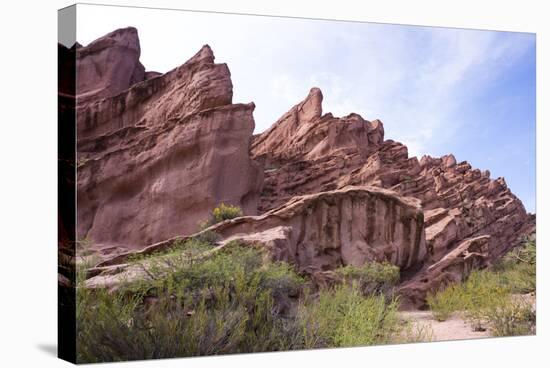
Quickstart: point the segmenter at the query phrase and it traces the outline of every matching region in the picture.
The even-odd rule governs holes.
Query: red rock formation
[[[175,236],[195,232],[199,222],[208,218],[209,211],[221,202],[229,203],[241,206],[246,214],[255,214],[262,176],[259,167],[250,159],[249,148],[254,125],[252,115],[254,104],[232,104],[232,87],[229,70],[225,64],[215,64],[213,52],[205,45],[199,52],[183,65],[165,74],[132,84],[133,78],[114,84],[102,80],[88,83],[80,80],[85,76],[79,75],[78,83],[82,85],[113,86],[124,89],[114,96],[97,99],[116,90],[107,88],[93,88],[95,99],[87,91],[84,98],[77,96],[77,127],[78,175],[77,196],[78,239],[91,239],[94,246],[104,248],[108,245],[135,248]],[[108,80],[113,72],[138,63],[139,47],[135,30],[129,29],[114,32],[84,48],[79,49],[78,67],[86,67],[92,58],[99,69],[107,69],[106,75]],[[131,59],[113,63],[113,71],[105,55],[115,58]]]
[[[418,272],[414,277],[404,282],[401,286],[399,290],[402,297],[402,308],[421,307],[425,304],[426,295],[431,292],[450,283],[463,281],[472,270],[482,268],[488,266],[488,256],[490,236],[485,235],[464,240],[459,245],[449,252],[440,260]]]
[[[234,240],[251,245],[260,245],[268,250],[274,260],[290,262],[296,265],[301,272],[314,276],[324,271],[347,265],[361,265],[367,262],[376,261],[380,262],[387,261],[404,268],[410,267],[423,262],[426,252],[423,215],[418,199],[402,197],[391,191],[373,187],[349,187],[340,190],[318,193],[294,198],[284,205],[259,216],[241,217],[214,225],[203,231],[215,231],[222,238],[217,249]],[[94,287],[101,286],[116,287],[121,280],[147,277],[147,273],[136,266],[123,264],[128,256],[135,253],[127,253],[98,265],[101,267],[117,265],[106,269],[103,274],[92,277],[86,284]],[[169,246],[172,241],[166,241],[151,246],[138,253],[147,254]]]
[[[295,106],[275,123],[269,130],[255,137],[252,147],[253,158],[265,164],[265,178],[259,208],[260,213],[280,205],[294,196],[342,188],[351,185],[371,185],[390,189],[402,195],[418,198],[424,210],[425,218],[427,253],[422,272],[448,255],[467,239],[482,236],[488,236],[487,260],[478,264],[488,264],[519,243],[523,236],[534,233],[534,216],[527,214],[521,202],[507,187],[503,177],[491,181],[489,173],[474,169],[466,162],[457,163],[453,155],[436,158],[425,156],[419,161],[416,157],[409,158],[406,146],[391,140],[384,140],[383,124],[377,120],[370,122],[355,114],[340,118],[321,113],[322,93],[314,87],[303,102]],[[402,271],[406,280],[418,274],[418,268],[408,269]],[[440,287],[436,277],[426,277],[422,278],[430,280],[427,289]],[[416,301],[422,300],[416,295]]]
[[[80,101],[89,101],[112,96],[145,79],[145,69],[139,60],[141,51],[137,31],[134,27],[118,29],[102,37],[86,46],[77,48],[77,93]]]
[[[311,274],[321,273],[346,264],[359,265],[367,261],[387,260],[401,267],[402,283],[400,291],[410,306],[422,307],[427,292],[437,289],[446,283],[464,278],[472,268],[487,266],[534,231],[534,216],[527,214],[521,202],[508,188],[503,178],[492,180],[488,171],[475,170],[466,162],[457,163],[453,154],[442,157],[409,157],[406,145],[385,139],[383,124],[379,120],[367,121],[355,113],[339,118],[322,112],[322,92],[314,87],[305,99],[280,118],[269,130],[252,138],[254,105],[232,104],[232,84],[226,64],[215,64],[212,50],[206,45],[185,64],[165,74],[145,72],[139,61],[139,44],[136,31],[132,28],[113,32],[88,46],[77,48],[77,69],[82,70],[77,85],[78,187],[78,238],[90,238],[96,245],[137,248],[161,241],[140,251],[145,252],[170,244],[164,239],[193,233],[212,208],[223,201],[241,206],[246,215],[264,214],[231,220],[213,227],[222,237],[222,244],[233,239],[264,245],[275,258],[295,263],[301,271]],[[122,254],[104,262],[103,266],[120,264],[128,254]],[[112,278],[112,274],[96,276]]]

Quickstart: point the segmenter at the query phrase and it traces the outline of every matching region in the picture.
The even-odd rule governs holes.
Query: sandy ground
[[[451,317],[444,321],[440,322],[435,319],[431,311],[401,311],[400,316],[403,320],[412,322],[413,331],[423,331],[426,338],[422,341],[441,341],[454,340],[484,338],[491,336],[489,330],[481,331],[474,331],[472,327],[460,313],[454,313]],[[529,294],[513,295],[513,298],[530,304],[535,312],[536,310],[536,297],[534,293]]]
[[[442,341],[451,340],[472,339],[490,337],[489,331],[473,331],[472,327],[457,313],[453,315],[445,321],[439,322],[433,318],[432,312],[428,311],[405,311],[400,313],[401,318],[412,322],[413,328],[420,329],[428,332],[428,341]]]

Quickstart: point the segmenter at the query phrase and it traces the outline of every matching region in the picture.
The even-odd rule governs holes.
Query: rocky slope
[[[426,293],[449,282],[462,279],[474,268],[487,266],[534,231],[535,221],[507,186],[504,178],[491,179],[489,172],[472,168],[467,162],[457,162],[453,155],[441,157],[409,157],[406,145],[385,139],[382,121],[368,121],[356,114],[340,117],[322,113],[322,93],[317,87],[265,132],[254,136],[253,104],[233,104],[230,72],[226,64],[215,64],[212,50],[206,45],[185,64],[165,74],[146,72],[139,60],[139,44],[135,28],[116,31],[77,51],[77,69],[83,71],[77,84],[78,216],[78,239],[88,238],[105,255],[112,251],[121,254],[103,262],[92,273],[91,285],[103,284],[101,280],[123,271],[128,248],[147,252],[169,245],[174,237],[189,236],[214,207],[222,202],[239,205],[247,216],[225,222],[210,228],[221,234],[220,246],[233,239],[266,247],[274,258],[294,263],[303,272],[315,277],[328,277],[334,268],[348,264],[359,265],[370,260],[387,261],[400,266],[402,275],[401,293],[410,306],[419,307],[424,304]]]

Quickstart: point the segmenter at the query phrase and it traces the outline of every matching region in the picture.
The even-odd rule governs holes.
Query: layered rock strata
[[[227,64],[214,64],[214,56],[209,46],[205,46],[183,65],[167,73],[144,80],[145,76],[140,71],[137,79],[130,70],[139,69],[139,46],[136,33],[131,29],[114,32],[77,51],[77,68],[87,69],[92,63],[101,73],[88,78],[88,73],[77,77],[82,95],[77,95],[77,156],[78,172],[77,197],[78,239],[89,239],[94,247],[107,251],[118,251],[122,248],[138,248],[164,239],[197,231],[200,222],[206,220],[211,209],[222,202],[241,206],[246,214],[255,214],[263,176],[259,167],[249,156],[249,148],[254,125],[253,116],[254,104],[232,104],[232,85]],[[110,64],[111,58],[124,60]]]
[[[313,276],[321,272],[348,265],[359,266],[367,262],[389,262],[406,269],[422,263],[426,254],[423,214],[418,199],[402,197],[391,191],[373,187],[348,187],[344,189],[296,197],[285,204],[262,215],[242,217],[220,223],[205,230],[216,232],[221,238],[217,247],[221,247],[232,241],[252,245],[258,245],[267,250],[274,261],[285,261],[296,265],[299,272]],[[129,255],[136,254],[131,252],[100,264],[99,267],[112,266],[106,274],[93,277],[88,281],[88,285],[107,285],[112,288],[120,279],[127,280],[138,272],[135,266],[123,266]],[[140,254],[146,254],[158,251],[171,245],[173,241],[166,241],[147,248]],[[124,269],[123,275],[117,274]],[[143,276],[143,272],[137,275]]]

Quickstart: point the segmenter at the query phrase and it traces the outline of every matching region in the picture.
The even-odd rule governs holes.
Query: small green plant
[[[231,205],[227,205],[222,203],[217,207],[213,209],[212,213],[213,223],[216,223],[230,219],[238,217],[243,216],[243,213],[240,207]]]
[[[243,216],[242,210],[239,206],[227,205],[222,202],[221,204],[213,209],[208,219],[199,223],[198,225],[199,231],[202,231],[213,225],[226,220],[232,219],[238,217]],[[211,231],[209,231],[199,235],[202,237],[206,237],[205,240],[212,242],[214,242],[218,240],[217,234]]]

